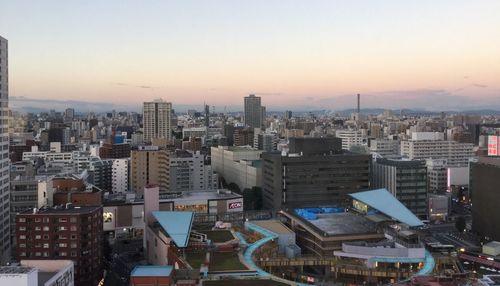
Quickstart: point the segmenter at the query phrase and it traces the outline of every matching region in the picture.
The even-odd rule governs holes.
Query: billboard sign
[[[237,199],[227,200],[227,211],[230,212],[234,212],[243,211],[243,199],[241,198]]]
[[[499,149],[500,138],[499,136],[495,136],[492,135],[488,136],[488,145],[487,143],[488,149],[488,156],[499,156],[498,148]]]

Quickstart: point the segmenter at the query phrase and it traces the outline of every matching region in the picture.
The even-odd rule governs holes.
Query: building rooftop
[[[390,193],[385,189],[376,189],[378,190],[367,191],[350,194],[351,197],[388,216],[395,220],[403,223],[411,227],[420,226],[424,225],[420,219],[419,219],[398,200]]]
[[[176,245],[181,248],[187,247],[191,230],[193,220],[194,216],[194,212],[165,211],[153,211],[152,214],[166,233],[170,236]]]
[[[27,274],[37,270],[36,269],[32,267],[18,266],[1,266],[0,269],[0,275],[3,274]]]
[[[231,191],[226,189],[217,189],[219,190],[196,191],[174,192],[165,192],[159,194],[159,202],[185,202],[187,201],[192,202],[200,201],[198,202],[205,202],[209,200],[241,198],[242,196]],[[109,195],[104,199],[104,205],[112,205],[132,203],[138,204],[143,203],[144,199],[141,197],[137,197],[133,194],[129,193],[128,195],[132,195],[129,200],[126,193],[118,193]]]
[[[68,208],[64,206],[58,206],[54,207],[44,207],[36,210],[36,214],[32,209],[24,210],[26,211],[19,213],[21,214],[26,215],[33,214],[31,215],[40,214],[70,214],[87,213],[91,213],[100,208],[102,207],[100,206],[72,206]]]
[[[251,151],[258,152],[264,152],[261,150],[259,150],[250,146],[246,145],[248,146],[228,146],[227,149],[228,151],[237,152]]]
[[[312,224],[319,229],[329,235],[337,235],[358,234],[371,233],[376,232],[376,224],[362,216],[349,212],[345,212],[343,213],[321,213],[317,214],[317,219],[313,220],[308,220],[308,222]]]
[[[228,190],[215,190],[213,191],[194,191],[180,192],[176,194],[164,193],[160,193],[160,201],[172,201],[176,202],[189,201],[203,201],[205,202],[209,200],[239,198],[242,196],[232,192]]]
[[[132,271],[130,275],[132,277],[169,277],[173,270],[173,266],[165,266],[149,265],[145,266],[141,265],[140,266],[136,266]]]
[[[293,234],[294,232],[284,225],[284,224],[277,220],[265,220],[261,221],[252,221],[252,223],[268,230],[276,234]]]

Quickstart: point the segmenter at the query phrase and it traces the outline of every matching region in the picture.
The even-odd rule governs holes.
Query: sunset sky
[[[108,102],[140,107],[140,102],[161,97],[176,104],[201,104],[242,106],[245,94],[254,93],[262,96],[262,102],[270,108],[310,106],[337,109],[355,106],[355,93],[363,94],[363,107],[398,108],[402,107],[447,108],[467,108],[500,107],[500,1],[417,0],[413,1],[350,1],[288,1],[284,0],[240,1],[231,0],[127,1],[80,1],[56,0],[44,1],[0,0],[0,35],[9,40],[10,97],[15,98]]]

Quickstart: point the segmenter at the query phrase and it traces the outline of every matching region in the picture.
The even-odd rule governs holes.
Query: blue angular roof
[[[155,218],[164,230],[170,237],[178,247],[182,248],[187,247],[191,230],[194,214],[193,212],[167,211],[154,211],[152,213]]]
[[[367,191],[355,193],[350,194],[351,197],[377,210],[393,219],[406,224],[411,227],[419,226],[423,225],[422,221],[417,217],[407,208],[398,200],[390,193],[385,189],[379,189],[375,190]]]
[[[166,277],[170,276],[173,269],[173,266],[163,266],[151,265],[147,266],[143,265],[140,265],[135,267],[132,271],[130,275],[132,277]]]

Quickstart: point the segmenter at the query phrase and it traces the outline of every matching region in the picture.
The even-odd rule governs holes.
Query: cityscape
[[[500,182],[500,1],[471,2],[467,1],[354,1],[160,1],[0,1],[0,263],[0,286],[199,286],[304,285],[489,286],[500,284]]]

